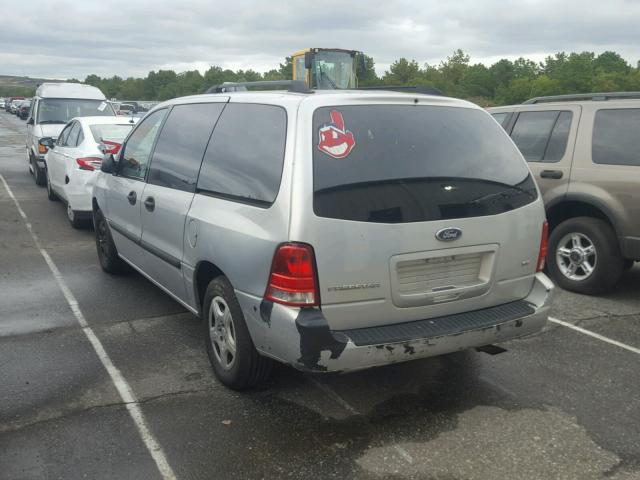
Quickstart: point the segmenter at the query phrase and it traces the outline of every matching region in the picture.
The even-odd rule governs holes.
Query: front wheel
[[[210,282],[204,295],[203,312],[207,353],[215,374],[222,383],[233,389],[244,389],[257,386],[262,383],[268,378],[272,365],[272,361],[258,353],[252,341],[241,309],[232,286],[226,277],[220,276]]]
[[[36,159],[32,155],[31,160],[35,183],[39,186],[43,186],[46,185],[46,173],[45,169],[38,167]]]
[[[58,201],[58,197],[57,195],[52,188],[50,178],[47,170],[46,174],[46,178],[47,196],[50,201]]]
[[[548,270],[551,276],[561,288],[578,293],[587,294],[603,293],[613,288],[618,281],[623,271],[624,261],[621,255],[616,235],[612,228],[604,220],[588,217],[577,217],[563,222],[554,228],[549,238]]]

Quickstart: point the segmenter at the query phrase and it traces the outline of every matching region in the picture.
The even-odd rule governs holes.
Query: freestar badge
[[[324,153],[336,159],[341,159],[348,156],[355,146],[355,141],[353,133],[345,128],[343,117],[339,111],[334,110],[330,112],[332,123],[323,125],[319,131],[319,138],[318,149]]]

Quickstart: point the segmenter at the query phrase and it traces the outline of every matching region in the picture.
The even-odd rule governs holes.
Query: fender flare
[[[555,199],[545,205],[545,210],[547,213],[555,207],[563,203],[570,202],[580,202],[591,206],[601,211],[607,218],[613,227],[616,235],[619,235],[620,227],[619,229],[620,222],[617,217],[605,202],[592,195],[581,193],[568,193],[563,196]]]

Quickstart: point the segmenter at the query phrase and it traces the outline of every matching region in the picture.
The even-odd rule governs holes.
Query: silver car
[[[546,221],[541,197],[524,159],[503,130],[486,112],[469,102],[434,96],[379,91],[247,92],[182,97],[156,106],[135,127],[116,158],[104,158],[93,192],[93,209],[98,257],[104,271],[114,272],[130,265],[203,320],[207,352],[218,379],[232,388],[251,387],[266,379],[273,359],[309,372],[350,371],[483,346],[541,331],[546,321],[553,285],[542,272],[546,250]]]

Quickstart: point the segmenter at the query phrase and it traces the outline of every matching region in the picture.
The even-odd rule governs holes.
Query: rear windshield
[[[45,99],[39,102],[37,123],[46,124],[46,123],[59,124],[65,124],[74,117],[89,116],[115,116],[115,113],[110,105],[105,101],[99,100],[77,99]]]
[[[121,143],[131,130],[134,125],[129,123],[127,124],[101,124],[91,125],[90,129],[96,142],[100,142],[106,140]]]
[[[535,184],[521,155],[500,126],[485,112],[476,109],[429,106],[361,105],[318,108],[314,114],[314,211],[318,216],[357,221],[391,223],[414,222],[491,215],[509,211],[532,202],[538,197]]]

